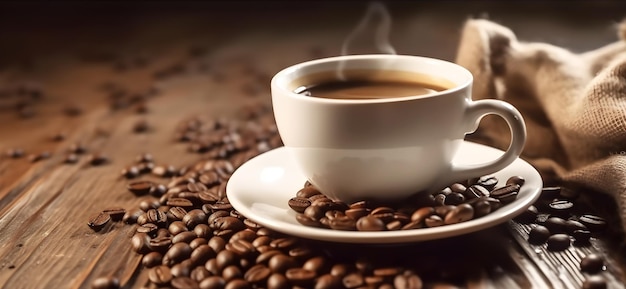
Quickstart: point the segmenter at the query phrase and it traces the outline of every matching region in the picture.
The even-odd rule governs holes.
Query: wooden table
[[[0,6],[0,150],[23,149],[25,156],[13,158],[3,154],[0,160],[0,285],[4,288],[89,288],[94,279],[103,276],[117,276],[125,288],[147,288],[147,271],[140,266],[141,256],[133,251],[130,241],[136,226],[114,223],[97,233],[87,226],[88,219],[106,207],[134,208],[150,196],[137,197],[125,189],[129,181],[119,173],[143,153],[153,154],[156,164],[167,164],[180,168],[194,164],[204,156],[187,151],[190,145],[176,141],[178,125],[195,116],[204,119],[245,120],[251,109],[269,105],[269,79],[279,69],[304,60],[340,54],[341,44],[366,10],[364,3],[224,3],[166,2],[127,4],[69,2],[65,3],[14,3]],[[626,14],[625,9],[616,2],[545,7],[533,2],[514,8],[491,2],[464,3],[459,2],[417,3],[392,2],[388,5],[394,18],[391,41],[399,53],[431,56],[453,60],[461,24],[469,16],[488,12],[492,18],[512,27],[523,39],[542,40],[584,51],[615,40],[611,24]],[[451,271],[439,273],[469,288],[544,288],[548,283],[540,270],[516,244],[504,225],[477,234],[414,246],[411,258],[423,258],[427,268],[431,263]],[[458,282],[452,275],[477,265],[486,266],[476,278]],[[67,152],[76,143],[83,144],[88,152],[78,155],[78,163],[65,164]],[[404,258],[403,246],[375,248],[398,258]],[[89,157],[97,152],[107,157],[105,165],[91,165]],[[372,44],[365,41],[355,46],[355,52],[372,52]],[[320,244],[333,252],[343,252],[344,244]],[[456,288],[435,278],[430,288]],[[440,261],[442,256],[450,259],[449,263]]]

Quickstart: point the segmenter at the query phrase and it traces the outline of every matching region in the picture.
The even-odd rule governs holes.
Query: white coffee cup
[[[457,64],[432,58],[389,54],[341,56],[310,61],[291,66],[277,73],[271,81],[273,110],[279,133],[285,146],[305,177],[323,193],[333,199],[348,202],[371,199],[384,201],[401,200],[419,192],[431,192],[453,182],[486,175],[499,171],[517,159],[523,148],[526,137],[526,128],[521,114],[509,103],[498,100],[471,100],[473,76],[470,72]],[[333,75],[340,78],[344,73],[357,70],[367,73],[386,75],[388,71],[399,71],[419,74],[448,81],[452,85],[448,89],[424,95],[373,99],[335,99],[309,96],[295,92],[300,87],[314,85],[316,81],[322,81],[319,75]],[[499,158],[479,164],[454,164],[453,159],[466,134],[473,132],[478,126],[479,119],[488,114],[500,115],[508,124],[512,135],[509,148]]]

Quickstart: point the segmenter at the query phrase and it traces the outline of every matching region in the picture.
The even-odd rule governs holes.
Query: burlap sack
[[[510,29],[486,20],[468,20],[464,25],[456,62],[470,70],[475,77],[473,99],[496,98],[510,102],[521,111],[527,124],[528,139],[522,156],[541,172],[546,184],[555,181],[582,185],[590,191],[608,194],[616,201],[622,231],[626,226],[626,39],[626,22],[619,28],[622,40],[582,54],[575,54],[563,48],[545,43],[531,43],[519,41]],[[489,116],[484,118],[478,131],[468,138],[503,149],[509,145],[509,129],[498,117]],[[616,207],[611,204],[606,204],[608,208]]]

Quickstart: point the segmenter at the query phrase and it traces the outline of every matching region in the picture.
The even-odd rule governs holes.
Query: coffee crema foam
[[[374,70],[363,69],[359,70],[345,70],[342,79],[337,78],[335,72],[325,72],[312,74],[299,78],[292,82],[291,89],[296,93],[314,97],[337,99],[376,99],[393,98],[426,95],[446,90],[457,86],[452,82],[443,78],[427,74],[413,72],[389,70]]]

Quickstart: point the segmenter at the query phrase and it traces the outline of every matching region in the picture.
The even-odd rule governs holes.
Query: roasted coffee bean
[[[444,221],[440,216],[436,215],[431,215],[424,220],[426,226],[429,227],[437,227],[443,225],[444,225]]]
[[[139,226],[136,231],[138,233],[145,233],[149,235],[150,236],[156,236],[157,230],[158,230],[158,226],[152,223],[146,223],[146,224]]]
[[[229,281],[237,279],[241,279],[243,277],[243,273],[239,267],[235,265],[229,265],[222,270],[222,277],[223,277],[225,281],[229,282]]]
[[[550,211],[553,215],[564,217],[568,217],[570,213],[574,206],[574,205],[571,201],[565,200],[556,200],[548,204]]]
[[[476,183],[478,185],[486,189],[488,192],[494,189],[497,184],[498,184],[499,180],[494,176],[482,176],[484,177],[480,177]]]
[[[289,207],[295,211],[299,213],[304,213],[305,209],[309,207],[311,205],[311,201],[309,199],[300,197],[293,197],[295,198],[291,198],[288,202]]]
[[[316,279],[315,285],[314,289],[336,289],[343,288],[342,279],[341,277],[332,275],[330,274],[324,274]]]
[[[547,249],[551,251],[563,251],[569,248],[571,242],[570,237],[569,235],[565,234],[552,234],[547,240]]]
[[[195,289],[200,288],[199,283],[191,278],[187,277],[176,277],[171,280],[171,284],[173,288],[178,289]]]
[[[139,203],[139,208],[144,211],[146,212],[151,209],[156,209],[160,207],[160,202],[159,204],[158,200],[144,200]]]
[[[172,265],[170,269],[173,276],[176,277],[188,277],[190,276],[193,265],[191,261],[189,260],[184,260],[179,263]]]
[[[302,214],[297,214],[296,216],[296,220],[301,224],[310,227],[321,227],[322,225],[319,220],[306,216],[308,215]]]
[[[109,215],[112,221],[116,222],[121,221],[125,214],[126,214],[126,210],[124,208],[118,207],[110,207],[112,208],[107,208],[102,211],[104,213]]]
[[[515,184],[521,187],[522,186],[525,184],[525,178],[522,176],[513,176],[509,178],[508,178],[506,182],[506,186],[507,185]]]
[[[187,214],[183,217],[182,221],[186,224],[188,228],[192,229],[193,228],[197,225],[199,224],[206,223],[207,219],[207,216],[202,210],[198,209],[194,209],[187,212]]]
[[[150,252],[146,254],[145,254],[142,259],[142,265],[147,268],[151,268],[162,264],[162,260],[163,256],[161,253],[157,252]]]
[[[214,258],[215,258],[217,254],[210,246],[206,244],[200,245],[197,248],[193,249],[190,243],[189,247],[192,248],[192,253],[191,251],[190,259],[193,263],[198,265],[206,263],[209,259]]]
[[[245,280],[252,284],[261,284],[266,283],[267,280],[272,273],[272,271],[266,266],[262,264],[258,264],[253,266],[245,272],[244,277]]]
[[[315,272],[308,270],[300,268],[289,268],[285,273],[285,277],[293,284],[297,286],[302,286],[306,287],[313,283],[316,276]]]
[[[200,282],[203,280],[212,276],[212,272],[211,274],[205,267],[201,266],[195,266],[197,267],[193,268],[191,272],[189,277],[198,282]]]
[[[88,222],[87,225],[93,230],[97,232],[104,228],[109,221],[111,221],[111,217],[108,213],[101,212],[96,215],[91,217]]]
[[[503,187],[494,189],[494,190],[490,192],[490,197],[497,199],[504,204],[507,204],[513,202],[517,197],[518,191],[519,193],[520,186],[516,184],[510,184]]]
[[[160,197],[164,195],[164,194],[168,192],[168,188],[165,185],[159,184],[155,186],[154,186],[150,189],[149,194],[155,197]]]
[[[256,259],[256,263],[259,264],[267,264],[271,258],[275,256],[275,255],[284,254],[279,250],[273,249],[269,249],[271,250],[268,250],[259,254]],[[257,246],[257,248],[261,248],[259,247]]]
[[[147,221],[148,222],[153,223],[159,226],[159,227],[163,227],[166,225],[167,221],[167,215],[164,213],[158,210],[154,209],[149,209],[145,214]]]
[[[565,221],[565,230],[568,234],[572,235],[574,231],[581,230],[588,230],[587,227],[578,221],[569,219]]]
[[[582,288],[583,289],[605,289],[607,288],[607,284],[605,278],[600,275],[593,275],[586,277],[587,278],[583,281]]]
[[[371,211],[371,209],[363,207],[359,208],[351,208],[344,211],[345,215],[355,220],[357,220],[362,217],[369,215],[369,214]]]
[[[489,190],[484,187],[480,185],[472,185],[463,193],[466,198],[471,199],[479,198],[484,197],[489,197],[490,193]]]
[[[598,273],[603,270],[604,265],[604,261],[603,258],[596,254],[592,253],[584,257],[580,262],[580,270],[585,273],[594,274]]]
[[[216,252],[220,252],[225,249],[226,242],[223,238],[218,236],[213,236],[215,237],[210,238],[208,242],[208,245]]]
[[[550,217],[544,222],[544,226],[549,230],[551,234],[564,233],[568,232],[567,231],[566,226],[567,225],[566,220],[563,219],[559,217]]]
[[[423,288],[423,282],[421,278],[415,273],[409,270],[405,270],[402,274],[396,275],[393,281],[394,288],[401,289],[419,289]]]
[[[234,280],[230,280],[226,285],[224,289],[252,289],[252,286],[246,280],[240,279],[232,279]]]
[[[89,161],[91,165],[96,166],[102,165],[107,163],[109,160],[107,156],[101,153],[94,153],[89,157]]]
[[[193,207],[193,202],[190,200],[186,198],[176,197],[172,197],[174,198],[169,198],[166,203],[169,206],[175,206],[179,207],[188,208]]]
[[[442,194],[439,194],[434,197],[434,201],[435,205],[440,206],[441,206],[445,205],[446,195]]]
[[[239,261],[238,257],[234,252],[227,250],[222,250],[217,253],[217,254],[215,258],[217,263],[216,264],[220,270],[222,270],[227,267],[232,265],[236,265]]]
[[[150,249],[149,243],[151,240],[147,233],[135,233],[131,239],[131,244],[134,251],[140,254],[145,254],[149,252],[150,252],[151,248]]]
[[[276,254],[271,257],[268,262],[268,266],[272,271],[272,272],[284,274],[287,270],[298,267],[298,263],[296,259],[292,257],[279,253],[281,254]]]
[[[168,284],[172,281],[173,277],[172,275],[169,267],[161,265],[162,266],[157,266],[150,269],[148,273],[148,277],[151,282],[158,285],[164,285]]]
[[[593,215],[587,214],[586,214],[579,217],[578,220],[581,223],[591,230],[593,232],[598,232],[603,230],[606,228],[607,224],[605,219],[601,217]]]
[[[227,231],[231,234],[237,231],[245,229],[245,226],[241,220],[237,218],[229,216],[222,217],[218,217],[213,220],[209,225],[211,229],[218,231],[223,231],[221,232]]]
[[[423,222],[426,218],[434,214],[436,210],[432,207],[423,207],[413,212],[411,216],[411,221],[419,223]]]
[[[321,193],[318,189],[313,186],[305,186],[305,187],[301,189],[296,193],[296,197],[307,198],[312,197],[312,196],[321,194]]]
[[[572,231],[571,235],[574,239],[574,244],[578,246],[584,245],[588,245],[590,243],[591,233],[590,231],[586,230],[577,230],[573,232]]]
[[[174,206],[169,209],[167,213],[168,220],[172,222],[175,221],[182,221],[182,220],[185,216],[187,213],[187,211],[183,208]]]
[[[190,247],[194,250],[200,246],[202,245],[206,245],[208,244],[208,240],[205,238],[196,238],[189,242]]]
[[[178,242],[180,243],[175,243],[171,245],[171,246],[163,256],[163,264],[166,265],[171,266],[184,260],[190,258],[192,251],[188,243]]]
[[[121,175],[123,176],[127,178],[127,179],[131,179],[136,177],[140,175],[140,171],[138,167],[134,166],[130,166],[123,169],[122,168]]]
[[[365,216],[358,219],[356,223],[356,229],[359,231],[382,231],[386,229],[385,222],[384,222],[379,218],[371,215],[369,216]]]
[[[173,221],[175,222],[171,222],[168,227],[168,231],[173,235],[177,235],[183,232],[189,231],[186,225],[181,221]]]
[[[210,276],[200,281],[199,287],[202,289],[221,289],[225,287],[226,283],[226,281],[220,276]]]
[[[355,272],[347,275],[342,278],[342,284],[343,284],[345,288],[359,288],[365,285],[365,281],[364,277],[361,273]]]
[[[116,289],[120,288],[120,282],[118,278],[114,277],[99,277],[92,282],[91,287],[93,289]]]
[[[528,238],[528,242],[531,244],[536,245],[544,244],[548,239],[550,237],[551,233],[545,226],[539,225],[534,225],[529,232]]]
[[[180,242],[189,243],[193,240],[197,238],[196,234],[193,232],[189,231],[185,231],[178,234],[175,234],[172,238],[172,243],[178,243]]]
[[[332,229],[339,230],[352,231],[357,230],[356,225],[356,221],[353,219],[347,216],[342,216],[344,217],[338,217],[331,220],[329,220],[329,227]]]
[[[448,225],[463,222],[470,220],[474,217],[474,209],[471,205],[467,204],[462,204],[457,206],[445,215],[444,224]]]
[[[461,193],[453,192],[445,197],[444,204],[447,205],[458,205],[464,202],[465,200],[465,196]]]
[[[154,185],[154,183],[150,181],[134,181],[136,182],[132,182],[127,185],[127,189],[132,193],[136,195],[143,195],[148,194]]]
[[[10,148],[12,149],[8,149],[5,153],[6,156],[10,158],[19,158],[23,156],[24,154],[24,150],[20,148]]]
[[[452,191],[450,192],[462,193],[466,191],[467,189],[468,188],[464,185],[460,183],[455,183],[447,187]]]
[[[157,236],[156,238],[150,239],[148,245],[151,250],[161,252],[166,252],[168,248],[172,245],[171,238],[172,237],[166,236]]]
[[[474,218],[478,218],[487,215],[491,213],[492,209],[491,205],[487,199],[483,197],[479,197],[481,198],[475,199],[476,201],[472,203],[471,204],[474,210]]]

